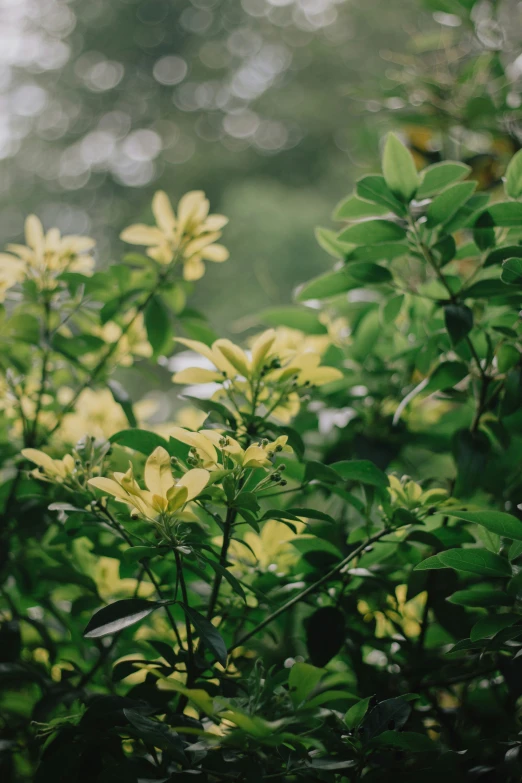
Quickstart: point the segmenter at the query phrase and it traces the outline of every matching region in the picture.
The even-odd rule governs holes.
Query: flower
[[[145,465],[144,478],[147,489],[141,489],[133,474],[132,464],[126,473],[114,473],[112,478],[96,477],[89,480],[88,484],[132,507],[131,516],[153,521],[160,517],[169,518],[182,511],[185,505],[199,495],[207,485],[209,478],[209,471],[198,468],[190,470],[177,480],[172,474],[170,455],[163,447],[157,447],[148,458]]]
[[[121,406],[114,398],[109,389],[92,389],[88,388],[82,391],[75,404],[74,410],[64,416],[61,424],[56,434],[58,438],[67,443],[74,444],[86,434],[93,436],[97,439],[105,440],[115,433],[128,427],[128,420]],[[154,403],[149,400],[141,400],[134,405],[134,412],[140,424],[154,409]],[[58,392],[58,400],[61,405],[67,405],[75,394],[72,388],[62,387]]]
[[[405,476],[400,480],[392,474],[388,476],[389,482],[388,492],[391,505],[395,507],[405,508],[412,511],[439,505],[448,499],[448,495],[447,491],[441,488],[436,488],[425,490],[417,483]]]
[[[209,202],[202,191],[192,191],[186,194],[180,199],[176,217],[166,192],[157,191],[152,202],[152,209],[157,225],[153,227],[142,224],[130,225],[119,235],[123,241],[131,244],[142,245],[148,248],[147,254],[159,263],[166,265],[172,263],[179,253],[183,262],[183,276],[185,280],[199,280],[205,272],[204,261],[222,262],[227,260],[229,256],[227,249],[216,241],[221,237],[221,230],[228,222],[228,218],[217,214],[209,215]]]
[[[6,253],[0,253],[0,278],[8,282],[0,283],[0,289],[13,285],[25,276],[34,280],[40,289],[52,290],[56,287],[55,278],[65,271],[75,272],[87,275],[92,273],[95,261],[89,253],[96,244],[92,238],[75,235],[62,236],[57,228],[52,228],[45,234],[41,221],[34,215],[29,215],[25,222],[25,231],[26,245],[16,244],[8,244]]]
[[[276,441],[271,443],[267,441],[260,444],[252,444],[245,449],[241,447],[237,440],[216,430],[202,430],[198,432],[194,432],[175,426],[169,433],[171,438],[190,446],[193,456],[201,467],[211,470],[226,468],[225,457],[230,457],[231,461],[243,468],[259,468],[272,466],[271,459],[276,452],[287,451],[292,452],[291,447],[287,445],[288,436],[280,436]]]
[[[137,313],[134,308],[125,313],[122,319],[122,325],[114,321],[109,321],[92,331],[94,335],[103,339],[106,344],[119,343],[112,354],[112,360],[116,365],[125,367],[132,366],[135,357],[140,358],[151,358],[153,351],[152,346],[148,340],[143,313]],[[84,358],[84,362],[91,360],[96,361],[96,354],[91,354]]]
[[[27,448],[22,450],[21,454],[28,460],[39,466],[34,470],[30,474],[37,478],[51,482],[64,483],[73,475],[76,467],[74,457],[68,454],[64,456],[63,459],[54,459],[42,451],[31,448]]]
[[[174,374],[172,382],[187,384],[219,383],[223,386],[223,392],[218,391],[214,397],[221,398],[228,396],[236,409],[253,413],[260,403],[265,407],[265,417],[271,414],[283,421],[288,421],[299,412],[300,400],[298,392],[313,386],[320,386],[342,378],[342,373],[336,368],[321,365],[321,356],[314,352],[286,351],[284,355],[277,352],[276,333],[272,328],[257,337],[248,354],[228,339],[218,339],[210,347],[203,343],[191,339],[177,338],[177,342],[203,356],[210,364],[209,368],[196,367],[184,369]],[[240,408],[232,397],[237,393],[248,403]]]
[[[24,279],[25,268],[23,262],[15,257],[6,253],[0,253],[0,302],[4,301],[7,290],[11,288]]]

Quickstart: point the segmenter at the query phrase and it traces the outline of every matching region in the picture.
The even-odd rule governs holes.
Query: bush
[[[503,193],[481,190],[462,161],[439,161],[418,171],[409,150],[391,133],[383,148],[382,174],[365,175],[333,214],[344,228],[317,230],[318,243],[336,260],[334,269],[300,286],[294,304],[264,311],[257,318],[267,329],[248,338],[244,347],[215,335],[210,324],[187,301],[207,262],[226,262],[227,250],[218,242],[227,218],[209,214],[209,203],[199,190],[183,196],[175,212],[162,191],[151,204],[155,225],[131,225],[121,239],[146,251],[127,253],[122,262],[94,272],[91,239],[45,232],[34,215],[26,221],[26,245],[12,245],[0,257],[0,289],[7,299],[2,324],[2,572],[0,646],[2,737],[0,767],[6,779],[45,781],[351,781],[519,780],[521,542],[522,372],[519,313],[522,303],[522,152],[508,163]],[[156,423],[149,399],[133,402],[125,384],[131,366],[155,374],[170,372],[184,390],[175,421]]]

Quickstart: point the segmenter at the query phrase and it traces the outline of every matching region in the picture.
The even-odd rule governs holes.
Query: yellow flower
[[[200,465],[205,468],[211,470],[226,468],[224,456],[230,457],[233,462],[243,468],[249,468],[272,467],[271,459],[277,452],[293,450],[287,444],[287,436],[280,436],[274,443],[252,444],[243,450],[237,440],[216,430],[202,430],[198,432],[193,432],[176,426],[170,432],[170,436],[176,440],[190,446]]]
[[[56,284],[54,279],[64,271],[77,272],[88,276],[92,273],[95,261],[89,253],[96,244],[92,238],[73,235],[62,236],[57,228],[52,228],[45,234],[41,221],[34,215],[29,215],[25,222],[25,231],[26,245],[12,244],[7,245],[8,253],[0,253],[0,275],[4,278],[4,270],[15,264],[17,280],[21,274],[35,280],[40,289],[53,289]],[[15,272],[11,271],[11,279]]]
[[[122,326],[114,321],[109,321],[93,331],[94,335],[100,337],[108,344],[119,343],[112,355],[112,360],[116,365],[125,367],[132,366],[135,357],[140,358],[151,358],[153,351],[147,336],[143,313],[136,314],[136,309],[130,309],[122,319]],[[91,356],[95,358],[95,354],[84,357],[84,361],[88,361]],[[130,322],[130,327],[123,331]]]
[[[86,434],[102,440],[108,439],[113,434],[128,427],[128,421],[120,404],[116,402],[109,389],[85,389],[80,395],[74,406],[74,410],[64,416],[63,420],[55,436],[67,443],[74,444]],[[133,407],[139,424],[150,414],[154,404],[149,400],[143,400],[136,403]],[[74,393],[71,388],[63,387],[58,392],[58,400],[61,405],[68,405]]]
[[[428,490],[423,490],[421,486],[412,480],[404,476],[400,481],[395,475],[389,475],[389,485],[388,492],[390,499],[392,505],[407,509],[411,511],[425,507],[437,505],[447,500],[448,496],[447,492],[441,488],[435,488]]]
[[[202,191],[192,191],[186,194],[180,199],[176,216],[167,195],[162,191],[158,191],[153,198],[152,209],[157,224],[153,227],[142,224],[131,225],[121,233],[121,239],[127,243],[145,246],[150,257],[162,264],[170,264],[179,253],[183,262],[183,276],[185,280],[199,280],[204,274],[204,261],[222,262],[228,260],[229,254],[225,247],[215,242],[221,237],[221,230],[229,220],[225,217],[217,214],[209,215],[209,202]]]
[[[63,459],[54,459],[42,451],[31,448],[25,448],[21,453],[24,457],[38,466],[35,470],[31,471],[31,475],[40,479],[60,483],[64,483],[67,479],[71,477],[75,469],[75,459],[70,455],[65,455]]]
[[[4,301],[7,290],[13,287],[24,279],[25,271],[25,267],[23,262],[15,257],[6,253],[0,253],[0,302]]]
[[[218,339],[210,347],[198,341],[177,337],[178,342],[206,358],[215,369],[197,367],[184,369],[174,374],[173,379],[174,383],[191,384],[220,383],[225,391],[216,393],[216,397],[222,399],[237,393],[244,398],[251,407],[262,403],[268,413],[283,421],[289,421],[299,411],[300,403],[298,391],[313,386],[320,386],[342,378],[342,374],[338,369],[320,365],[320,355],[313,352],[292,351],[282,355],[276,351],[276,333],[272,328],[258,336],[248,354],[228,339]],[[248,406],[239,409],[243,412]]]
[[[242,536],[246,546],[240,541],[233,540],[230,545],[229,552],[229,559],[244,573],[255,567],[261,571],[275,571],[280,574],[288,572],[299,560],[300,554],[292,545],[292,540],[305,529],[305,523],[301,521],[292,523],[296,528],[296,534],[284,523],[274,520],[266,520],[259,534],[249,530]]]
[[[197,497],[207,485],[209,478],[209,472],[199,468],[190,470],[177,480],[172,474],[170,456],[164,448],[158,446],[147,459],[144,472],[146,489],[141,489],[134,477],[131,465],[126,473],[113,473],[113,479],[98,477],[88,480],[90,485],[126,504],[132,508],[131,516],[153,521],[160,517],[171,517],[182,510],[187,503]]]

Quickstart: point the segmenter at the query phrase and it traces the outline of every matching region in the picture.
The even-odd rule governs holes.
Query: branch
[[[357,557],[369,546],[389,533],[390,529],[386,528],[378,533],[369,538],[352,552],[343,560],[316,582],[311,585],[286,603],[267,617],[253,629],[239,639],[229,651],[229,653],[233,650],[244,645],[244,643],[254,636],[278,617],[313,593],[341,572],[344,567]]]

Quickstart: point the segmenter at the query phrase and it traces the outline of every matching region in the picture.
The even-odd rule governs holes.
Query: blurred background
[[[421,163],[436,161],[441,145],[449,139],[455,156],[472,160],[484,179],[496,179],[503,159],[519,146],[518,113],[522,64],[519,47],[522,3],[475,3],[472,19],[461,13],[469,4],[462,0],[172,0],[0,0],[0,244],[20,238],[26,213],[37,212],[47,227],[58,225],[62,231],[92,235],[97,239],[100,264],[120,256],[124,248],[117,235],[128,223],[151,220],[150,202],[155,189],[164,188],[174,202],[188,189],[204,189],[210,197],[213,211],[225,212],[231,220],[222,239],[232,253],[227,265],[210,265],[191,302],[206,313],[218,333],[232,334],[249,325],[252,311],[288,301],[295,285],[331,267],[331,261],[314,239],[313,226],[329,224],[333,206],[349,192],[357,177],[376,167],[381,136],[389,127],[400,128]],[[479,77],[467,80],[464,98],[454,89],[455,73],[479,49],[490,59],[500,51],[510,80],[503,96],[507,111],[502,133],[498,132],[498,110],[491,128],[487,128],[487,100]],[[473,110],[480,118],[480,126],[473,130]],[[452,95],[444,94],[444,85],[452,85]]]

